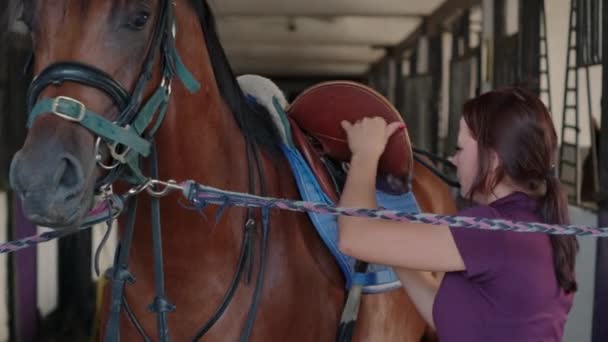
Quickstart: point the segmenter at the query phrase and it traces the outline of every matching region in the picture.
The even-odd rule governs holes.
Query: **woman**
[[[346,254],[365,261],[393,266],[411,298],[426,321],[435,328],[441,342],[510,341],[561,341],[565,322],[577,287],[574,270],[577,241],[573,236],[549,236],[544,234],[491,231],[348,217],[342,216],[339,220],[340,249]],[[476,205],[457,214],[464,216],[562,224],[567,223],[567,205],[555,172],[557,138],[548,110],[536,96],[521,89],[509,88],[487,93],[466,102],[460,125],[456,153],[452,161],[456,166],[462,194]],[[390,136],[405,125],[397,123],[387,125],[382,118],[368,118],[354,124],[343,122],[352,153],[350,169],[340,205],[346,207],[377,207],[374,192],[377,163]],[[422,271],[446,272],[441,283]]]

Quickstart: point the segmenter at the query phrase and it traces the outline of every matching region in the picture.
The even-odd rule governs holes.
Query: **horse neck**
[[[247,173],[245,140],[229,110],[220,97],[214,83],[207,82],[200,91],[204,94],[175,94],[174,103],[167,114],[167,118],[159,132],[156,141],[158,151],[161,175],[180,180],[192,179],[211,186],[223,188],[228,187],[234,190],[247,190],[241,186],[247,184]]]
[[[245,138],[233,115],[220,94],[205,44],[192,47],[192,42],[205,42],[196,17],[178,21],[179,26],[177,32],[188,32],[186,37],[178,35],[177,46],[183,61],[201,84],[201,89],[196,94],[189,94],[176,79],[168,112],[155,140],[158,152],[159,172],[161,179],[174,179],[178,181],[192,180],[207,185],[232,191],[249,192],[249,168],[256,168],[248,162]],[[245,209],[231,208],[224,213],[220,221],[215,222],[216,206],[205,209],[206,220],[179,205],[175,196],[161,201],[163,235],[168,234],[165,249],[170,256],[165,262],[175,265],[181,262],[188,264],[193,260],[199,260],[197,267],[210,274],[222,274],[222,270],[231,269],[238,256],[246,218]],[[319,267],[333,284],[341,284],[339,269],[307,220],[300,216],[282,215],[272,221],[278,225],[291,227],[290,232],[274,233],[272,240],[274,250],[295,251],[303,243],[313,256],[307,259],[311,267]],[[279,165],[281,158],[269,158],[260,153],[264,173],[262,181],[267,183],[269,195],[288,198],[297,198],[298,192],[287,166]],[[143,225],[149,224],[150,213],[145,205],[138,213],[138,221]],[[149,242],[144,240],[134,242],[143,250],[149,249]],[[210,284],[193,282],[200,290]],[[260,181],[256,178],[257,194],[260,189]],[[182,6],[176,11],[185,11],[186,7]],[[197,25],[189,30],[185,25]],[[302,266],[304,262],[300,255],[299,261]],[[259,224],[259,215],[255,219]]]
[[[158,133],[157,142],[159,153],[159,161],[166,172],[167,176],[180,180],[191,179],[213,186],[246,191],[247,175],[245,140],[232,113],[221,96],[199,21],[186,2],[182,1],[184,6],[175,6],[177,30],[176,46],[182,59],[201,85],[201,89],[193,94],[188,93],[178,79],[174,79],[174,89],[166,119]]]
[[[178,18],[178,31],[185,34],[177,37],[177,47],[183,61],[201,85],[200,90],[193,94],[189,93],[176,77],[173,81],[171,98],[166,116],[155,138],[155,144],[158,154],[159,177],[161,180],[174,179],[178,181],[193,180],[199,183],[223,189],[244,192],[248,191],[249,181],[245,139],[238,126],[235,118],[221,96],[200,28],[196,17]],[[227,216],[231,225],[224,220],[214,224],[215,207],[208,208],[205,213],[209,219],[201,221],[201,217],[181,207],[175,197],[169,197],[161,202],[163,224],[174,233],[182,233],[186,236],[191,236],[193,227],[216,227],[214,235],[205,237],[210,240],[217,239],[240,240],[244,219],[243,211],[236,209],[230,209],[222,216]],[[140,215],[143,223],[148,220],[149,214],[147,207],[143,207]],[[191,46],[196,40],[201,45]],[[166,246],[170,249],[181,247],[177,246]]]

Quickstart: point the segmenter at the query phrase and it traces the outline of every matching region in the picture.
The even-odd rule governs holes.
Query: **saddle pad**
[[[369,264],[367,273],[356,273],[354,269],[356,260],[340,252],[338,245],[337,217],[332,215],[312,213],[307,214],[320,236],[335,258],[344,274],[346,281],[346,287],[350,288],[353,284],[363,285],[363,293],[379,293],[388,291],[401,287],[400,281],[391,267],[375,264]],[[283,144],[282,149],[290,164],[296,180],[298,188],[303,200],[335,205],[322,190],[316,178],[299,151]],[[419,208],[415,198],[410,191],[401,195],[390,195],[380,191],[376,191],[377,202],[380,207],[392,210],[399,210],[414,213],[419,213]]]

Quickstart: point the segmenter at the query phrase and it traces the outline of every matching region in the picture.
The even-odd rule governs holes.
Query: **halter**
[[[28,90],[28,128],[40,115],[48,113],[53,114],[65,120],[79,124],[96,135],[96,158],[99,165],[110,173],[97,185],[111,184],[120,177],[133,184],[142,184],[146,180],[141,171],[139,163],[141,157],[146,157],[150,155],[153,136],[163,120],[171,92],[171,81],[176,75],[191,93],[198,91],[201,87],[194,77],[183,64],[175,46],[175,24],[170,0],[160,0],[158,18],[155,25],[150,45],[142,66],[142,70],[131,95],[109,75],[96,67],[78,62],[60,62],[50,65],[34,78]],[[39,100],[40,93],[49,85],[58,86],[66,82],[74,82],[100,90],[108,96],[119,111],[116,121],[111,121],[88,109],[85,104],[76,99],[64,96]],[[162,80],[146,103],[142,104],[141,99],[151,77],[157,52],[162,49]],[[102,143],[108,147],[112,161],[110,165],[104,164],[99,150]],[[156,115],[156,121],[153,127],[147,130]]]

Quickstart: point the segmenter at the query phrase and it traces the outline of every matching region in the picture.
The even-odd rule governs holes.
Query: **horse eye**
[[[140,30],[144,28],[150,17],[150,13],[142,11],[141,11],[137,13],[131,18],[129,26],[134,29],[136,30]]]

